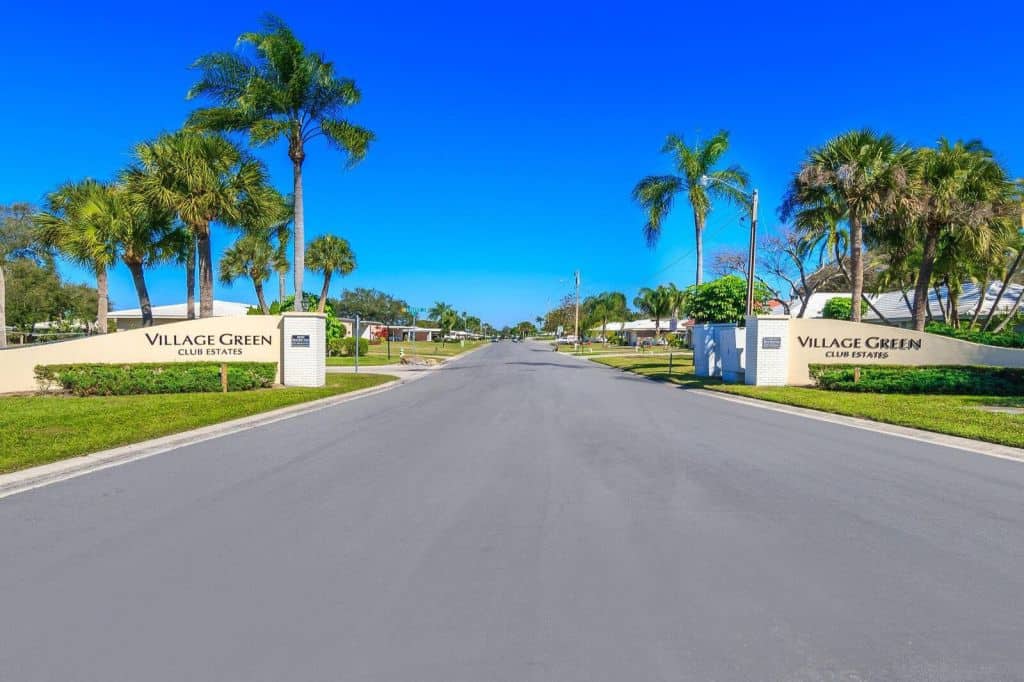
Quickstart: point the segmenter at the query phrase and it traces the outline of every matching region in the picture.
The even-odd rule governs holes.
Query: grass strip
[[[380,385],[396,379],[390,376],[367,374],[328,374],[324,388],[275,388],[224,394],[205,393],[115,396],[86,398],[46,395],[0,397],[0,474],[159,437],[283,407]]]

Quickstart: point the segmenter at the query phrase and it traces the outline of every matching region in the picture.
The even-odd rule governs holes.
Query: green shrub
[[[1024,368],[1013,368],[970,366],[860,366],[860,381],[854,381],[854,365],[810,365],[809,371],[817,386],[827,390],[859,392],[914,394],[920,393],[966,395],[1024,395]]]
[[[822,317],[826,319],[851,320],[852,306],[851,297],[845,296],[843,297],[834,297],[828,300],[823,307],[822,312]],[[861,316],[866,315],[868,308],[867,304],[861,299]]]
[[[35,368],[35,376],[42,390],[57,385],[77,396],[210,392],[222,391],[220,372],[221,362],[182,362],[174,363],[101,364],[40,365]],[[228,391],[241,391],[272,386],[277,375],[277,363],[228,362]]]
[[[684,313],[699,323],[742,322],[745,318],[747,286],[744,278],[734,275],[728,275],[699,285],[692,285],[686,289],[683,305]],[[755,282],[754,291],[754,313],[759,314],[769,311],[767,303],[771,292],[760,282]]]
[[[336,339],[329,342],[329,354],[333,356],[351,356],[355,354],[355,347],[356,341],[355,337],[347,337]],[[369,346],[367,339],[362,338],[358,339],[360,356],[364,356],[368,354]]]
[[[990,331],[982,331],[974,329],[962,328],[957,329],[945,324],[932,322],[927,324],[925,329],[927,332],[951,337],[970,342],[1003,347],[1024,348],[1024,334],[1015,332],[1008,329],[998,333],[994,333]]]

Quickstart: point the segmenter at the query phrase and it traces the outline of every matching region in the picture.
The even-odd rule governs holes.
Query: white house
[[[889,291],[878,294],[868,294],[867,298],[889,322],[896,326],[912,327],[912,313],[914,301],[914,292]],[[994,280],[984,288],[972,283],[964,283],[957,307],[958,315],[961,320],[971,318],[978,306],[980,297],[984,296],[980,316],[986,316],[994,303],[1002,283]],[[831,298],[851,296],[848,292],[817,292],[812,294],[803,315],[806,318],[820,318],[825,305]],[[1008,313],[1020,296],[1024,295],[1024,286],[1011,283],[1002,297],[996,311],[998,315]],[[937,294],[934,289],[929,290],[929,308],[933,319],[942,320],[942,306],[947,305],[948,295],[945,287],[940,287]],[[863,322],[882,323],[882,319],[870,307],[863,316]],[[791,317],[797,317],[801,309],[801,300],[795,299],[789,303]],[[773,307],[773,314],[786,314],[782,305]]]
[[[152,307],[153,325],[158,325],[187,320],[187,303],[182,303]],[[108,319],[115,322],[118,331],[138,328],[142,326],[142,312],[140,308],[112,311],[108,313]],[[243,303],[213,300],[213,317],[233,317],[246,316],[251,305]],[[199,314],[199,301],[195,301],[195,311],[197,318]]]

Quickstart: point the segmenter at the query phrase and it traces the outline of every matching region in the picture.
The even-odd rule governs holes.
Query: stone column
[[[318,313],[283,313],[282,326],[282,383],[286,386],[319,387],[325,385],[326,345],[326,315]]]
[[[790,317],[785,315],[770,315],[746,317],[746,354],[745,383],[749,385],[768,386],[787,386],[789,357],[789,331]]]

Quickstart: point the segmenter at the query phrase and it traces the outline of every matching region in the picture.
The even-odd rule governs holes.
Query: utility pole
[[[754,306],[754,281],[755,275],[756,241],[759,193],[757,189],[754,189],[751,198],[751,213],[750,236],[748,259],[746,310],[746,316],[753,316]]]
[[[575,343],[577,347],[581,346],[579,323],[579,307],[580,275],[579,269],[575,273]]]
[[[354,335],[355,339],[354,348],[354,372],[358,374],[359,366],[359,351],[360,329],[360,318],[358,312],[354,318]]]

